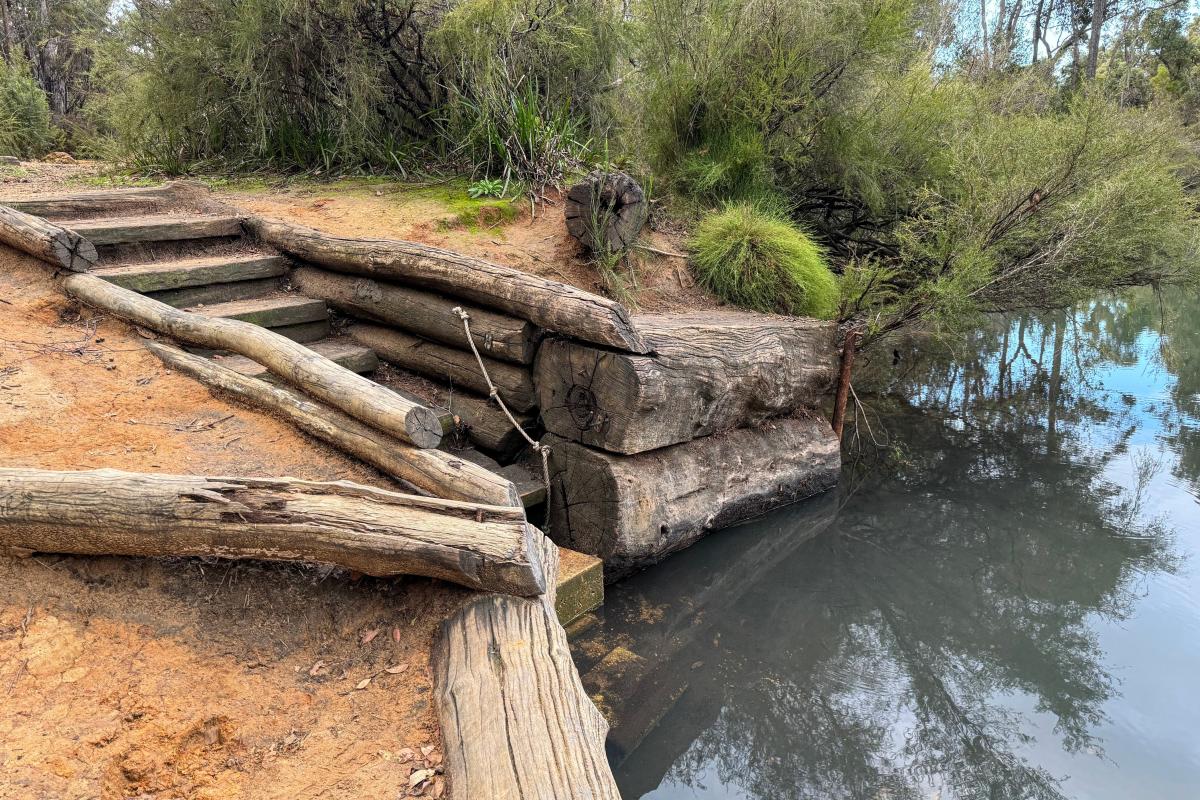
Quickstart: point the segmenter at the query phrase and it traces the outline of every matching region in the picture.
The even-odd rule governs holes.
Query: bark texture
[[[534,368],[539,404],[546,429],[562,437],[618,453],[633,454],[688,441],[733,428],[751,425],[811,404],[830,389],[837,371],[836,326],[831,322],[730,311],[714,311],[700,314],[635,316],[635,324],[654,349],[653,356],[618,353],[563,339],[544,342]]]
[[[146,346],[168,366],[199,380],[207,386],[251,406],[285,418],[303,431],[358,458],[423,493],[436,497],[495,505],[521,506],[522,502],[514,483],[481,466],[443,451],[415,448],[369,427],[334,408],[313,400],[294,390],[241,374],[209,360],[157,342],[147,342]]]
[[[569,652],[566,635],[555,614],[554,580],[549,580],[547,593],[537,600],[490,596],[476,600],[443,624],[432,655],[435,697],[444,740],[450,795],[455,800],[620,800],[603,748],[607,723],[584,691]],[[557,574],[558,551],[549,541],[541,556],[549,575]]]
[[[539,336],[537,327],[528,321],[475,307],[435,293],[309,267],[300,267],[291,274],[291,283],[308,296],[323,299],[339,311],[359,318],[395,326],[429,339],[458,348],[467,348],[463,322],[452,310],[461,306],[470,316],[472,337],[479,351],[488,357],[525,364],[533,362]]]
[[[783,418],[749,429],[742,429],[633,456],[605,453],[549,434],[541,440],[551,448],[551,494],[548,511],[549,529],[561,546],[603,558],[608,581],[655,562],[710,533],[836,486],[840,472],[840,447],[827,422],[820,418]]]
[[[624,351],[643,353],[649,348],[630,322],[628,311],[617,302],[518,270],[425,245],[395,240],[343,238],[276,220],[252,216],[245,223],[262,241],[294,257],[340,271],[409,284],[459,297],[526,319],[543,328]]]
[[[68,293],[91,305],[130,321],[197,346],[234,352],[261,363],[284,380],[369,425],[419,447],[432,448],[439,445],[442,435],[437,412],[405,399],[381,386],[338,365],[303,345],[248,322],[210,317],[178,310],[155,300],[111,284],[96,276],[72,275],[63,282]]]
[[[95,245],[75,231],[66,229],[33,215],[0,204],[0,242],[57,267],[74,272],[86,272],[94,268],[98,261],[98,257]]]
[[[546,589],[541,534],[525,521],[523,510],[406,495],[347,482],[311,482],[288,478],[241,478],[131,473],[112,470],[65,472],[0,468],[0,544],[42,552],[144,556],[211,556],[328,563],[377,576],[408,574],[439,578],[474,588],[526,596],[539,594]]]
[[[489,389],[474,355],[469,351],[452,348],[428,341],[399,330],[370,324],[357,324],[348,329],[348,334],[354,341],[375,351],[380,358],[417,373],[439,380],[449,380],[454,386],[463,386],[486,395]],[[503,401],[516,411],[528,411],[536,406],[535,391],[531,373],[528,369],[484,357],[484,364]]]
[[[591,251],[622,253],[634,244],[649,217],[649,207],[642,189],[630,176],[622,172],[608,173],[596,172],[569,190],[564,206],[566,225],[570,235]]]

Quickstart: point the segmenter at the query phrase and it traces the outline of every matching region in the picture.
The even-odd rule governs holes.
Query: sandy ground
[[[391,798],[408,794],[408,776],[415,766],[440,762],[440,738],[431,708],[428,654],[436,626],[468,593],[431,580],[376,580],[302,566],[187,559],[82,558],[39,555],[28,559],[0,557],[0,798]],[[136,330],[74,307],[63,297],[46,266],[5,249],[0,252],[0,464],[59,469],[98,468],[354,480],[388,487],[387,479],[299,434],[283,421],[219,400],[191,380],[169,372],[143,348]]]
[[[444,204],[412,192],[406,184],[372,184],[354,189],[307,184],[246,191],[217,189],[214,194],[226,202],[249,211],[298,223],[339,235],[407,239],[472,255],[601,294],[610,294],[604,280],[584,256],[579,245],[567,234],[561,199],[553,192],[549,193],[550,202],[539,207],[533,215],[523,203],[514,221],[489,227],[486,218],[465,226]],[[620,298],[642,312],[692,310],[718,307],[718,302],[695,284],[684,259],[637,250],[629,256],[637,285],[632,297]],[[664,225],[660,231],[652,225],[642,235],[646,245],[667,252],[679,252],[683,246],[683,234]]]

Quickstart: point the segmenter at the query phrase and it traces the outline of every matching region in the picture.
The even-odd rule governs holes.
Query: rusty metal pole
[[[841,365],[836,392],[832,424],[833,430],[840,440],[843,431],[845,412],[849,394],[852,367],[857,344],[860,333],[856,327],[848,330],[845,336],[841,360]]]

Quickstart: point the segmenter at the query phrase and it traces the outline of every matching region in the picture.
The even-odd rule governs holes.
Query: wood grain
[[[65,288],[72,296],[109,313],[188,343],[216,350],[228,350],[259,362],[287,382],[365,423],[418,447],[433,448],[440,443],[442,436],[440,421],[436,412],[399,396],[383,387],[336,364],[313,350],[251,323],[185,312],[139,294],[113,285],[96,276],[75,273],[64,281]]]
[[[296,258],[340,271],[431,289],[497,309],[545,328],[587,341],[630,352],[645,353],[649,348],[630,322],[628,311],[619,303],[579,289],[518,270],[430,246],[397,240],[344,238],[277,220],[251,216],[245,223],[261,240]]]
[[[36,216],[5,206],[0,206],[0,242],[57,267],[74,272],[86,272],[94,268],[98,260],[97,250],[93,243],[75,231],[56,225]]]
[[[311,482],[288,478],[212,477],[134,473],[111,470],[68,472],[0,468],[0,544],[40,552],[150,556],[209,556],[328,563],[377,576],[408,574],[439,578],[473,588],[529,596],[545,591],[541,533],[527,523],[522,509],[420,497],[344,482]]]
[[[555,614],[554,580],[549,580],[546,593],[536,600],[493,596],[480,598],[443,623],[432,656],[436,705],[442,729],[450,794],[456,800],[620,800],[603,747],[608,725],[585,692],[568,650],[567,637]],[[558,549],[547,539],[541,559],[549,575],[557,575]]]
[[[548,434],[541,441],[550,447],[551,493],[548,509],[548,526],[561,546],[603,558],[609,582],[657,561],[712,532],[834,487],[840,475],[840,445],[824,418],[782,418],[764,424],[630,456],[607,453]]]
[[[654,355],[623,354],[560,338],[542,344],[534,369],[539,403],[546,429],[565,438],[623,454],[639,453],[752,424],[814,404],[830,389],[837,367],[834,323],[808,319],[772,316],[733,311],[713,311],[700,314],[634,316],[635,325],[654,349]]]

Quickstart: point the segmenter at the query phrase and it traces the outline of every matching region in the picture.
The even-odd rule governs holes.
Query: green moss
[[[692,265],[701,284],[727,302],[755,310],[831,319],[837,311],[838,288],[836,280],[826,265],[822,250],[803,231],[780,216],[757,209],[751,205],[739,204],[709,215],[701,221],[691,241]]]

